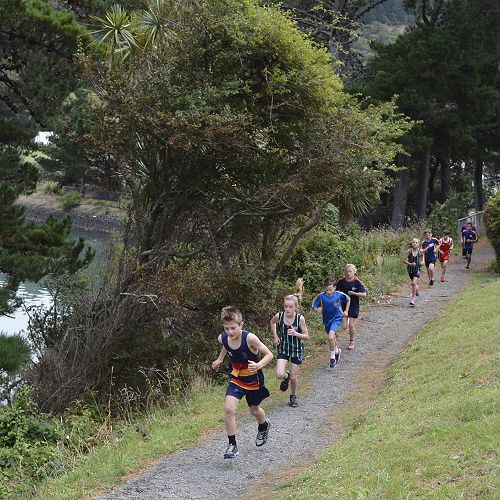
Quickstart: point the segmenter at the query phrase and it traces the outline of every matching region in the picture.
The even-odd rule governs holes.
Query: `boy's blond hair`
[[[220,318],[223,323],[226,322],[230,322],[235,321],[239,324],[242,324],[243,320],[242,318],[242,314],[238,308],[234,306],[227,306],[222,309]]]
[[[348,268],[352,268],[353,269],[355,274],[357,273],[357,269],[355,265],[353,264],[347,264],[345,267],[346,272]]]

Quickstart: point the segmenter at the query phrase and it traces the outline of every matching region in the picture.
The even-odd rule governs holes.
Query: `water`
[[[41,305],[50,306],[51,302],[51,298],[47,289],[41,283],[23,282],[18,289],[18,294],[23,300],[26,306]],[[109,235],[90,231],[83,231],[74,229],[71,234],[70,239],[76,240],[80,237],[84,237],[86,246],[90,245],[96,253],[91,266],[97,266],[102,265],[104,250],[105,246],[109,239]],[[21,332],[26,330],[28,325],[28,316],[22,306],[13,313],[12,317],[0,316],[0,330],[10,335]],[[0,285],[5,284],[5,275],[0,272]]]

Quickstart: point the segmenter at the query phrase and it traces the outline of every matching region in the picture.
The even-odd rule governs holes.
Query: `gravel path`
[[[365,370],[369,370],[374,363],[385,366],[396,358],[422,327],[437,314],[444,304],[462,288],[476,269],[485,267],[493,257],[492,249],[485,245],[477,248],[473,255],[472,268],[468,273],[461,258],[454,256],[446,283],[437,282],[433,288],[422,285],[420,297],[415,308],[409,309],[409,293],[405,290],[394,296],[386,303],[364,308],[354,351],[349,351],[344,347],[340,363],[334,370],[322,365],[313,376],[314,384],[309,396],[300,398],[300,406],[295,409],[283,406],[270,410],[267,415],[272,424],[268,443],[260,449],[255,446],[256,425],[254,420],[238,418],[238,429],[237,436],[240,455],[236,460],[226,460],[222,458],[228,439],[222,430],[207,438],[193,448],[185,449],[164,457],[152,467],[114,491],[100,498],[108,500],[133,499],[229,499],[248,495],[248,491],[253,491],[252,481],[266,482],[274,472],[288,470],[295,465],[304,465],[313,461],[339,437],[340,432],[332,424],[333,413],[346,402],[349,392],[356,390],[354,378]],[[422,277],[421,283],[428,282]]]

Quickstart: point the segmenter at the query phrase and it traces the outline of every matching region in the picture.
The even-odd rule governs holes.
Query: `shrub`
[[[52,195],[59,194],[61,189],[59,183],[54,181],[49,180],[43,182],[39,184],[38,191],[39,191],[43,194]]]
[[[82,199],[82,195],[80,193],[76,192],[69,192],[60,198],[61,208],[62,206],[63,211],[68,211],[71,209],[80,205]]]
[[[0,494],[7,496],[15,492],[18,494],[23,485],[27,488],[32,480],[39,480],[43,475],[46,466],[56,458],[56,444],[63,437],[57,421],[50,416],[38,412],[36,407],[31,399],[28,388],[24,387],[16,395],[12,407],[3,407],[0,412]]]
[[[489,199],[485,206],[484,213],[484,219],[486,227],[486,233],[495,251],[496,257],[496,271],[500,273],[500,191],[497,191],[497,193]]]
[[[464,216],[465,207],[469,206],[472,199],[472,193],[458,193],[451,196],[442,204],[436,203],[426,223],[428,228],[431,229],[435,236],[440,237],[444,229],[448,228],[453,232],[458,220]]]
[[[9,336],[3,333],[0,333],[0,372],[4,371],[11,375],[15,375],[19,371],[23,364],[29,360],[30,356],[30,348],[28,344],[21,336],[17,335]]]
[[[368,232],[362,231],[358,225],[350,224],[342,227],[329,224],[330,230],[320,229],[311,233],[308,239],[299,245],[285,267],[283,273],[283,277],[287,282],[292,282],[299,277],[303,277],[307,292],[320,292],[323,288],[324,281],[327,277],[338,278],[344,275],[345,264],[352,263],[357,267],[361,278],[369,284],[381,282],[383,272],[389,267],[392,274],[402,272],[404,268],[400,262],[406,243],[414,236],[421,232],[421,227],[414,227],[403,232],[396,232],[390,229],[376,229]],[[376,285],[377,295],[381,295],[384,291],[383,287]],[[392,280],[382,278],[383,282]],[[396,261],[389,263],[389,258]]]

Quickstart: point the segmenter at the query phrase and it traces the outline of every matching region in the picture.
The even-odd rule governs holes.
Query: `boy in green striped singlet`
[[[286,391],[290,383],[290,399],[289,406],[294,408],[298,406],[298,402],[296,394],[298,375],[302,363],[304,358],[304,340],[309,339],[305,318],[301,315],[297,313],[298,305],[298,298],[294,295],[287,295],[284,300],[284,311],[277,313],[271,320],[271,330],[278,353],[276,369],[277,377],[281,379],[280,390]],[[288,361],[291,361],[290,371],[286,371]]]

